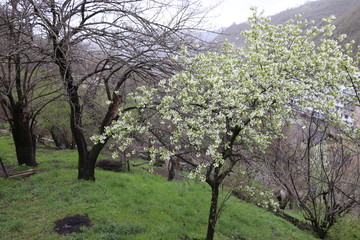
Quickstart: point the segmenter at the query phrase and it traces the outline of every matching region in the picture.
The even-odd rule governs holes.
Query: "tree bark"
[[[212,194],[211,201],[209,216],[208,221],[208,226],[206,240],[213,240],[215,231],[215,228],[217,220],[217,210],[219,191],[219,184],[215,182],[211,185],[212,190]]]
[[[31,128],[30,125],[29,115],[23,110],[20,103],[17,103],[13,108],[12,114],[11,129],[16,151],[17,158],[19,166],[24,164],[28,166],[37,166],[35,157],[36,149],[36,140]]]

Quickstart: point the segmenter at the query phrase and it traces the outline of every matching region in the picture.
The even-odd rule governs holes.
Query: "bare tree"
[[[288,125],[284,131],[287,139],[277,139],[266,154],[265,161],[267,165],[267,169],[277,183],[290,194],[290,197],[296,201],[303,212],[306,219],[310,221],[313,229],[317,233],[319,237],[324,238],[328,229],[334,224],[337,217],[347,212],[356,205],[359,205],[360,195],[359,189],[360,183],[360,163],[358,154],[352,150],[352,143],[343,140],[336,130],[332,127],[323,119],[315,117],[316,113],[314,112],[307,118],[300,119],[300,123],[295,123]]]
[[[99,132],[103,133],[106,127],[116,118],[118,109],[121,104],[126,93],[125,83],[130,82],[138,84],[153,83],[157,80],[168,76],[178,69],[170,59],[181,50],[181,46],[193,46],[191,31],[198,27],[203,18],[203,14],[199,13],[200,5],[199,1],[188,0],[184,1],[175,1],[131,0],[127,1],[113,0],[107,1],[83,0],[58,1],[54,0],[29,0],[31,5],[37,17],[37,31],[43,34],[41,38],[47,38],[50,45],[46,52],[57,66],[69,100],[71,111],[70,124],[73,136],[77,147],[79,159],[78,179],[95,180],[94,169],[96,161],[107,140],[97,143],[89,149],[83,129],[83,99],[82,95],[84,84],[99,85],[104,92],[109,103],[106,113],[99,127]]]
[[[19,165],[25,164],[29,166],[36,166],[35,154],[36,144],[34,133],[34,129],[36,122],[36,118],[42,109],[50,102],[58,97],[57,90],[50,81],[52,77],[49,70],[50,65],[46,62],[47,58],[36,53],[36,49],[34,45],[36,41],[33,34],[34,28],[34,19],[31,7],[26,1],[17,1],[13,0],[0,4],[0,33],[1,37],[0,56],[0,105],[6,119],[10,126],[15,145],[16,153]]]

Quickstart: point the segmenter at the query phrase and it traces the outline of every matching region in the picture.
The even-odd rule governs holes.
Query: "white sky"
[[[217,8],[213,10],[209,16],[211,16],[211,22],[213,22],[216,28],[230,26],[233,22],[238,23],[245,22],[250,15],[251,14],[250,7],[257,6],[260,10],[264,10],[265,16],[273,15],[286,9],[299,6],[305,3],[313,0],[202,0],[204,5],[208,6],[217,2],[222,1],[222,2]]]

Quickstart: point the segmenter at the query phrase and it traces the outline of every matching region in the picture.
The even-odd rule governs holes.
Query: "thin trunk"
[[[175,163],[176,165],[174,158],[172,158],[169,160],[168,173],[168,179],[166,180],[171,181],[175,178]]]
[[[5,167],[2,161],[1,157],[0,156],[0,163],[6,178],[10,177],[9,176]]]
[[[129,173],[131,171],[130,167],[130,163],[129,158],[125,158],[126,160],[127,168]]]
[[[217,208],[218,202],[219,188],[219,184],[214,182],[214,183],[215,184],[211,185],[212,189],[212,193],[210,209],[208,221],[208,226],[206,240],[213,240],[215,231],[215,228],[217,220]]]
[[[51,135],[55,145],[57,148],[61,148],[61,143],[58,138],[56,133],[55,132],[54,128],[51,128],[50,131]]]

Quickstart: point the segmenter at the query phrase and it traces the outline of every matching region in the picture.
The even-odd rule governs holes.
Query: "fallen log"
[[[12,174],[11,174],[7,177],[10,178],[23,177],[27,177],[34,174],[35,172],[35,170],[33,169],[29,169],[27,170],[26,170]]]

